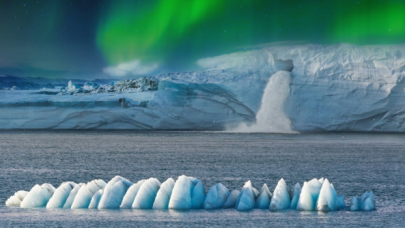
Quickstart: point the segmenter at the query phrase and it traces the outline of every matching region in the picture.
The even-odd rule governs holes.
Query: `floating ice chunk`
[[[132,184],[130,181],[120,176],[116,176],[112,179],[111,179],[105,187],[101,198],[98,207],[98,209],[118,209],[120,206],[122,202],[124,196],[128,189]]]
[[[292,198],[290,208],[292,209],[296,209],[297,207],[298,202],[301,191],[301,185],[298,183],[296,183],[293,188],[292,191]]]
[[[98,207],[99,202],[101,198],[103,191],[103,189],[101,189],[98,191],[93,195],[88,208],[91,209],[97,209]]]
[[[172,194],[172,191],[174,187],[175,183],[174,179],[172,178],[170,178],[161,184],[161,185],[159,190],[157,194],[153,205],[153,209],[168,209],[169,201]]]
[[[235,207],[238,211],[245,211],[249,210],[254,209],[255,203],[255,196],[252,185],[250,180],[246,182],[241,191],[236,202]]]
[[[366,192],[362,195],[361,200],[359,206],[359,210],[364,211],[370,211],[375,210],[375,197],[372,191],[368,192]]]
[[[269,190],[267,184],[263,184],[263,185],[257,197],[256,198],[255,204],[256,208],[263,209],[268,209],[270,204],[271,197],[272,195]]]
[[[120,206],[121,209],[128,209],[132,208],[132,204],[134,203],[135,198],[138,193],[140,188],[145,181],[146,180],[141,180],[134,184],[127,190],[127,191],[124,197]]]
[[[44,184],[42,185],[35,185],[26,196],[25,196],[20,205],[23,208],[30,208],[45,207],[49,200],[52,196],[55,190],[55,188],[50,184]]]
[[[202,208],[205,198],[205,192],[204,187],[201,182],[201,181],[195,178],[182,175],[178,179],[175,184],[172,193],[169,203],[169,209],[195,209]]]
[[[74,182],[63,182],[55,191],[53,195],[46,205],[46,208],[62,208],[64,205],[69,195],[72,190],[76,185]]]
[[[132,208],[137,209],[152,209],[154,201],[155,201],[156,195],[159,190],[161,184],[158,179],[154,178],[149,178],[151,179],[146,180],[141,186],[135,198]]]
[[[317,210],[320,211],[326,212],[330,211],[334,211],[338,210],[338,203],[337,194],[335,190],[331,184],[329,182],[326,178],[323,182],[318,199],[317,204]]]
[[[325,178],[321,177],[323,178],[318,179],[319,183],[322,185],[324,182]]]
[[[282,210],[287,209],[290,207],[291,203],[290,197],[288,191],[287,186],[283,178],[278,182],[278,183],[273,193],[273,195],[270,204],[269,209],[272,211]]]
[[[339,210],[344,210],[346,207],[345,199],[345,195],[339,195],[337,198],[337,202]]]
[[[91,200],[95,192],[99,190],[104,188],[106,184],[103,180],[99,179],[98,180],[94,180],[86,184],[82,185],[75,198],[73,202],[71,207],[72,209],[87,208],[89,207]]]
[[[219,183],[210,188],[210,189],[206,196],[204,204],[204,209],[218,209],[223,207],[230,193],[229,192],[229,191],[223,184]]]
[[[304,184],[300,194],[297,206],[297,210],[306,211],[312,211],[316,209],[316,205],[321,187],[322,186],[320,182],[316,179],[312,179],[312,180],[308,182],[304,182]]]
[[[8,207],[15,206],[20,206],[21,203],[26,196],[29,192],[20,190],[22,191],[17,191],[14,195],[7,199],[6,204],[6,206],[10,206]]]
[[[233,190],[228,197],[224,204],[223,208],[235,208],[235,205],[237,201],[238,197],[240,193],[240,191],[238,190]]]
[[[356,194],[356,196],[352,198],[351,202],[349,208],[350,206],[350,211],[357,211],[359,210],[360,202],[361,201],[360,198],[360,196],[359,198]]]
[[[72,205],[74,200],[82,185],[84,185],[84,183],[79,183],[81,184],[76,184],[72,190],[70,192],[68,198],[67,198],[65,203],[63,207],[64,208],[71,208]]]

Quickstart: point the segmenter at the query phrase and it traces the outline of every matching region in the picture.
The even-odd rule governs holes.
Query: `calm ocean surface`
[[[237,226],[256,227],[263,226],[286,227],[299,226],[303,227],[326,226],[366,226],[405,227],[405,135],[389,134],[316,134],[294,135],[216,133],[204,132],[168,132],[80,131],[2,131],[0,137],[0,227],[84,227],[97,226],[109,227],[128,226],[143,227],[166,226],[176,227]],[[291,188],[295,183],[315,178],[326,177],[334,184],[338,194],[345,194],[347,204],[355,194],[361,195],[367,190],[373,190],[376,196],[376,212],[355,212],[341,211],[328,213],[287,211],[274,213],[267,210],[253,210],[249,212],[239,212],[233,209],[208,211],[202,210],[184,211],[162,210],[56,210],[9,208],[5,206],[5,201],[18,190],[30,190],[35,184],[50,183],[56,187],[64,181],[85,182],[98,178],[108,181],[117,174],[134,181],[155,176],[162,182],[171,177],[175,178],[183,174],[201,179],[207,189],[221,181],[229,190],[240,189],[247,180],[251,180],[256,189],[266,182],[272,192],[279,179],[283,177]]]

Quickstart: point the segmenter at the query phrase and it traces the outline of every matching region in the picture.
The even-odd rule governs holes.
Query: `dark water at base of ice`
[[[8,131],[0,133],[0,227],[52,227],[56,226],[79,227],[97,226],[102,227],[133,226],[139,227],[172,226],[204,227],[209,226],[245,226],[249,227],[268,226],[282,227],[301,226],[305,227],[328,226],[374,226],[401,227],[405,226],[405,135],[385,134],[329,134],[297,135],[252,134],[203,133],[193,132],[160,132],[154,133],[122,132],[62,131],[55,132],[33,131],[28,132],[16,131]],[[87,182],[96,178],[101,178],[107,181],[116,175],[122,175],[132,181],[156,176],[161,182],[170,177],[175,178],[182,174],[196,177],[202,180],[207,189],[216,183],[220,182],[230,189],[241,188],[245,181],[250,180],[257,189],[265,182],[272,191],[280,178],[284,178],[289,186],[313,178],[327,177],[334,185],[339,194],[346,194],[347,204],[354,195],[363,193],[367,190],[373,190],[376,196],[377,210],[372,212],[349,212],[345,211],[326,213],[289,211],[273,213],[267,210],[253,210],[249,212],[239,212],[233,209],[208,211],[202,210],[185,211],[123,210],[57,210],[8,208],[4,204],[6,199],[18,190],[29,190],[34,184],[51,183],[56,187],[63,181]]]

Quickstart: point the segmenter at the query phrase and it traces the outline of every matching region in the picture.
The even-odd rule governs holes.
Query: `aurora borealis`
[[[399,0],[338,0],[316,0],[312,1],[300,0],[281,1],[267,0],[151,0],[69,1],[36,0],[30,1],[4,1],[0,1],[0,74],[15,74],[19,76],[52,77],[110,77],[102,71],[107,67],[129,62],[157,66],[143,69],[153,69],[152,73],[195,70],[199,69],[195,63],[198,59],[260,47],[273,42],[296,42],[328,44],[339,43],[350,43],[358,45],[389,44],[404,43],[405,36],[405,1]]]

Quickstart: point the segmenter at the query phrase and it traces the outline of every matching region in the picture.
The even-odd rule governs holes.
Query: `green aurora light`
[[[139,2],[120,0],[111,3],[100,18],[96,38],[97,44],[109,64],[114,65],[119,63],[136,59],[146,62],[163,62],[171,66],[182,66],[192,64],[200,58],[236,52],[256,45],[280,41],[303,41],[322,44],[343,43],[350,43],[360,45],[402,43],[405,38],[405,1],[396,0],[350,1],[346,0],[336,1],[327,0],[317,1],[307,1],[299,0],[293,1],[259,0],[254,1],[246,0],[161,0],[147,1],[147,5]]]

